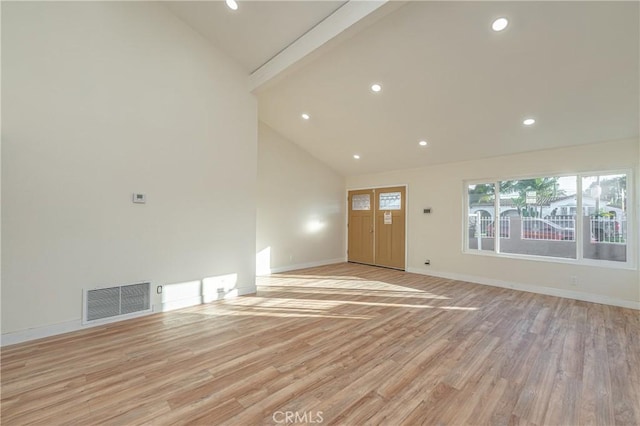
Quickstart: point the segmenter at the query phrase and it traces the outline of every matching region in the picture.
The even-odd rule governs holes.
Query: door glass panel
[[[386,193],[379,193],[379,210],[401,210],[401,192],[388,192]]]
[[[370,194],[358,194],[352,196],[352,210],[371,210]]]

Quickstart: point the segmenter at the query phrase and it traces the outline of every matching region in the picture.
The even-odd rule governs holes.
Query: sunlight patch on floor
[[[270,276],[275,279],[281,278],[294,279],[321,280],[348,280],[355,281],[364,280],[363,278],[352,276],[342,276],[320,275],[306,275],[284,274],[281,273]]]
[[[445,306],[443,307],[438,307],[438,309],[447,310],[451,310],[470,311],[476,311],[480,309],[477,307],[463,307],[449,306]]]
[[[284,275],[270,275],[272,276],[258,277],[257,282],[258,286],[302,286],[310,288],[324,287],[328,288],[347,289],[380,290],[399,291],[413,293],[424,293],[424,291],[410,287],[402,286],[374,280],[367,280],[355,277],[304,276]]]
[[[253,309],[251,310],[234,310],[210,312],[206,315],[213,316],[256,316],[277,317],[288,318],[292,317],[303,318],[326,318],[339,319],[362,320],[368,320],[373,318],[372,316],[354,315],[324,314],[305,313],[287,312],[281,312],[265,310],[259,310]]]
[[[354,296],[386,297],[393,298],[404,298],[427,299],[450,300],[450,297],[423,292],[424,293],[416,293],[401,291],[372,290],[360,289],[336,289],[324,287],[320,288],[304,286],[295,287],[283,286],[265,286],[259,291],[269,293],[286,292],[288,293],[303,294],[335,295]]]
[[[307,309],[316,309],[323,310],[332,309],[340,305],[342,301],[324,300],[311,300],[267,297],[243,297],[229,300],[225,302],[225,305],[230,306],[246,306],[251,307],[255,306],[264,307],[303,307]]]

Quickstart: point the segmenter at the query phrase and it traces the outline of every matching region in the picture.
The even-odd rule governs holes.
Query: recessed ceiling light
[[[309,120],[310,118],[309,114],[305,113],[304,113],[300,116],[305,120]]]
[[[360,159],[360,155],[356,154],[355,155],[354,153],[353,158],[357,160],[358,159]]]
[[[420,147],[421,146],[427,146],[428,143],[426,142],[428,141],[422,140],[419,142]]]
[[[523,123],[524,125],[529,126],[533,125],[536,121],[536,120],[532,118],[528,118],[523,121]]]
[[[492,24],[492,29],[497,32],[504,30],[508,25],[508,20],[505,18],[497,18]]]
[[[238,5],[236,1],[234,0],[226,0],[226,3],[229,8],[233,10],[237,10],[238,9]]]
[[[376,83],[371,86],[371,90],[374,92],[380,92],[382,88],[381,89],[381,85]]]

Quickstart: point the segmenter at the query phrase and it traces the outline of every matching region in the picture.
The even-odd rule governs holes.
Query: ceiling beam
[[[275,56],[252,73],[249,78],[250,90],[254,92],[263,88],[268,83],[272,83],[276,77],[281,77],[285,70],[291,70],[293,65],[299,64],[302,59],[308,59],[309,55],[336,38],[347,33],[347,29],[353,31],[356,24],[364,27],[402,5],[406,2],[385,0],[365,1],[350,0]]]

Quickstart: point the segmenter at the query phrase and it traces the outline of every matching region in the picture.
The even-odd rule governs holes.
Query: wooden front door
[[[348,261],[361,263],[374,264],[374,208],[375,202],[373,190],[357,190],[355,191],[349,191],[348,202],[349,206],[348,231]]]
[[[355,262],[401,269],[405,269],[405,231],[406,187],[393,187],[352,191],[349,192],[348,257],[349,262]]]
[[[375,227],[376,231],[375,240],[375,265],[404,269],[405,265],[405,209],[406,201],[405,192],[405,187],[396,187],[394,188],[384,188],[376,190],[376,207],[375,214],[376,220]]]

